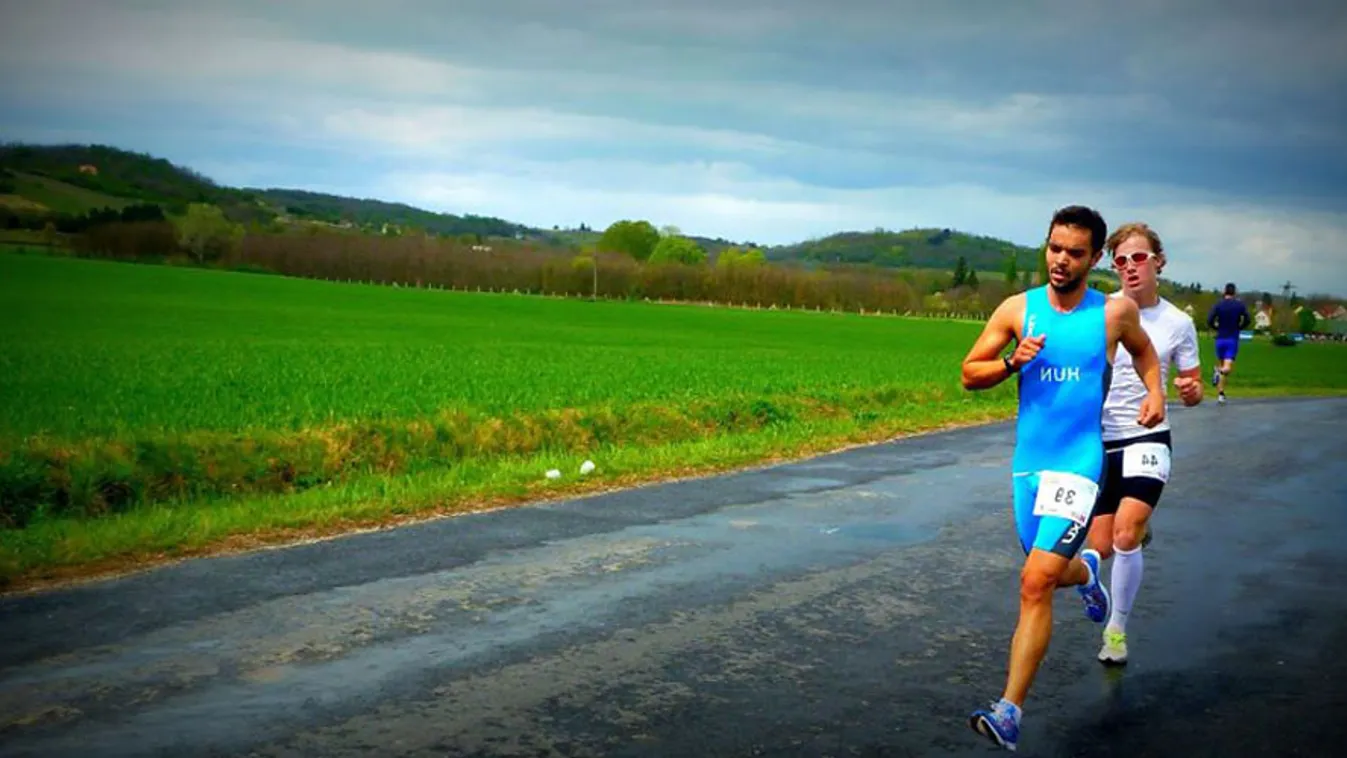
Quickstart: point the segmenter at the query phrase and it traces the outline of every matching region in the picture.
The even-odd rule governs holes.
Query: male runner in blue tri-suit
[[[1247,308],[1236,296],[1236,285],[1232,282],[1225,285],[1223,298],[1212,306],[1207,319],[1208,326],[1216,330],[1215,347],[1217,362],[1213,375],[1212,383],[1218,390],[1218,404],[1224,404],[1226,400],[1225,388],[1228,376],[1232,371],[1240,347],[1240,333],[1250,325],[1251,321]]]
[[[1049,283],[1007,298],[997,307],[962,365],[962,385],[971,391],[989,388],[1018,373],[1019,407],[1012,466],[1014,513],[1020,543],[1027,556],[1020,577],[1020,615],[1012,642],[1007,683],[1002,698],[988,709],[973,712],[969,726],[999,746],[1016,749],[1023,704],[1051,637],[1053,590],[1076,585],[1092,621],[1102,623],[1109,614],[1109,597],[1099,577],[1099,555],[1092,549],[1077,553],[1084,542],[1105,470],[1102,416],[1117,344],[1124,345],[1147,389],[1137,422],[1151,428],[1165,418],[1165,397],[1157,354],[1142,326],[1137,305],[1129,298],[1110,298],[1086,285],[1089,272],[1101,257],[1108,231],[1102,218],[1092,209],[1073,205],[1057,211],[1050,224],[1046,248]],[[1018,344],[1011,355],[1002,357],[1000,352],[1013,340]]]

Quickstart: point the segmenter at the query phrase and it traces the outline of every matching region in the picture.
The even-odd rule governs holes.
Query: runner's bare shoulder
[[[1025,293],[1017,293],[1008,296],[999,304],[992,315],[991,320],[1003,325],[1011,330],[1016,340],[1022,339],[1021,331],[1027,306],[1027,298]]]
[[[1106,321],[1110,328],[1116,330],[1126,323],[1130,322],[1140,324],[1140,311],[1135,302],[1129,297],[1111,297],[1106,299],[1105,312]]]
[[[1109,297],[1106,301],[1106,314],[1110,319],[1125,318],[1132,316],[1139,316],[1139,309],[1135,302],[1129,297]]]
[[[996,308],[991,317],[994,321],[1004,319],[1008,322],[1020,320],[1025,311],[1027,299],[1024,293],[1018,293],[1006,296]]]

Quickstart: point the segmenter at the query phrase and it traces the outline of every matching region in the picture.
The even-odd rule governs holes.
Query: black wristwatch
[[[1008,373],[1015,374],[1018,370],[1018,368],[1012,364],[1009,354],[1003,357],[1003,363]]]

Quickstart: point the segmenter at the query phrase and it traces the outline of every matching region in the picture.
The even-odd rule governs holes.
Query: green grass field
[[[0,530],[0,583],[27,581],[236,545],[330,532],[403,518],[734,467],[954,424],[1003,418],[1013,414],[1013,388],[968,394],[959,387],[959,362],[981,327],[974,323],[536,298],[340,284],[206,270],[0,253],[0,294],[6,307],[0,332],[0,494],[11,528]],[[1336,344],[1276,348],[1261,342],[1245,346],[1232,392],[1269,394],[1347,390],[1347,348]],[[587,457],[599,467],[582,479],[575,469]],[[542,477],[553,466],[565,472],[559,481]]]
[[[3,410],[0,431],[25,435],[48,433],[62,438],[202,430],[289,429],[335,421],[414,419],[451,407],[497,414],[652,402],[671,405],[736,396],[811,395],[886,387],[958,388],[958,361],[975,331],[965,324],[562,300],[371,287],[251,275],[27,256],[6,258],[0,293],[10,305],[3,331],[3,391],[16,401]]]

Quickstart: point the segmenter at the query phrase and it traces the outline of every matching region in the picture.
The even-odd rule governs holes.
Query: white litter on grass
[[[546,472],[546,477],[549,479],[559,479],[561,476],[561,472],[556,469],[551,469]]]
[[[579,469],[580,474],[583,475],[590,473],[595,470],[595,464],[590,460],[586,460],[581,465]]]

